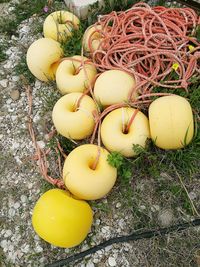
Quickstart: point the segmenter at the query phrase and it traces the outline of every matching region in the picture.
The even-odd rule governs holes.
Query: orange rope
[[[38,162],[40,172],[44,179],[53,185],[54,185],[60,188],[65,189],[65,187],[64,183],[62,179],[56,179],[48,175],[48,166],[47,155],[50,151],[49,150],[45,151],[39,147],[39,146],[37,143],[35,133],[33,128],[32,113],[32,91],[30,86],[26,84],[24,87],[25,87],[27,95],[28,101],[29,110],[28,111],[28,128],[33,144],[34,147],[36,151],[34,158],[39,161]],[[58,160],[59,168],[61,171],[61,161],[59,153],[57,153],[58,155]],[[58,152],[57,148],[56,149]]]

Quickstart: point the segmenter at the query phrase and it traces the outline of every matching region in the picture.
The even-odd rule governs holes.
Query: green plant
[[[20,76],[23,75],[30,84],[34,82],[35,80],[35,78],[29,70],[26,62],[26,56],[24,55],[19,62],[15,67],[14,70],[16,75]]]
[[[117,168],[118,174],[118,175],[121,179],[121,183],[125,183],[125,184],[129,183],[130,180],[132,176],[132,165],[130,161],[126,158],[122,156],[119,152],[111,152],[108,156],[107,160],[110,165],[116,168]]]
[[[81,55],[82,39],[84,33],[87,26],[87,23],[83,21],[80,25],[79,29],[72,32],[72,37],[70,37],[67,41],[62,43],[61,45],[64,52],[64,56],[67,57],[73,56],[76,55]]]
[[[4,51],[6,47],[4,43],[3,45],[1,42],[0,47],[0,62],[2,62],[7,59],[7,56]]]

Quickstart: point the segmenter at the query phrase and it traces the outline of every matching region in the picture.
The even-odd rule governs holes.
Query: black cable
[[[108,240],[94,247],[80,253],[78,253],[69,257],[68,258],[56,261],[50,264],[45,265],[45,267],[61,267],[66,265],[74,261],[80,260],[88,255],[95,253],[95,252],[115,243],[119,243],[131,241],[135,241],[136,240],[150,238],[158,236],[162,236],[175,231],[179,232],[192,226],[199,226],[200,224],[200,219],[196,219],[191,222],[183,223],[184,224],[179,224],[165,228],[161,228],[157,230],[145,231],[146,232],[136,233],[132,233],[131,235],[116,237]]]
[[[200,2],[199,4],[198,0],[195,1],[191,0],[190,1],[184,0],[175,0],[178,2],[182,4],[183,5],[185,5],[191,8],[196,9],[200,11]]]

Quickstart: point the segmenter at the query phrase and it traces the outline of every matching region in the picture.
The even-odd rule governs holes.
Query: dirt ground
[[[38,171],[37,162],[33,161],[34,149],[28,130],[28,106],[26,92],[20,77],[16,72],[16,67],[22,60],[30,44],[35,40],[42,36],[42,31],[35,33],[38,25],[43,23],[43,17],[32,16],[18,25],[17,31],[8,38],[5,34],[1,36],[0,42],[7,57],[0,64],[0,180],[1,184],[0,195],[0,207],[1,211],[0,220],[0,262],[0,266],[31,267],[40,267],[46,264],[89,248],[112,237],[129,234],[134,231],[159,228],[194,219],[196,215],[186,211],[174,194],[167,190],[167,186],[176,180],[176,185],[180,183],[177,177],[172,177],[167,172],[160,173],[157,179],[146,177],[142,179],[137,178],[137,173],[133,173],[133,184],[131,197],[120,188],[120,183],[117,183],[112,192],[104,199],[91,204],[94,212],[94,220],[92,228],[86,240],[79,246],[73,249],[61,249],[48,244],[37,236],[32,227],[31,218],[33,208],[37,200],[47,189],[47,185]],[[124,267],[196,267],[200,261],[200,227],[194,227],[179,233],[175,232],[163,237],[159,237],[127,243],[113,245],[101,250],[77,263],[70,265],[75,267],[107,267],[111,266]],[[51,111],[46,106],[55,94],[55,84],[46,84],[36,80],[31,84],[33,92],[33,116],[34,128],[36,132],[38,144],[42,147],[48,144],[46,128],[52,128]],[[190,196],[196,206],[197,210],[200,211],[200,191],[199,174],[187,178],[186,186]],[[0,3],[0,15],[7,16],[11,13],[13,1],[9,3]],[[51,167],[55,162],[50,162]]]

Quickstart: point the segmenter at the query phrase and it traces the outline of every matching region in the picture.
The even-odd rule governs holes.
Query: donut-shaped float
[[[163,149],[177,149],[182,148],[191,142],[194,134],[194,123],[192,109],[189,102],[184,98],[180,96],[176,95],[172,95],[170,96],[164,96],[159,98],[152,102],[149,108],[149,117],[150,129],[151,137],[155,144],[157,146]]]
[[[82,66],[82,57],[80,56],[73,56],[72,58],[68,59],[62,61],[59,66],[56,73],[56,80],[57,86],[61,93],[63,94],[75,92],[83,92],[88,89],[89,83],[90,85],[93,81],[97,73],[95,66],[93,65],[91,61],[85,57],[83,57],[84,63],[84,69]]]
[[[93,112],[97,111],[97,107],[93,99],[87,95],[83,95],[82,93],[72,93],[61,97],[56,103],[53,109],[52,116],[53,122],[57,131],[59,133],[67,138],[78,140],[84,139],[92,133],[95,124],[94,119]],[[78,107],[77,106],[79,100],[81,101]]]
[[[149,123],[147,117],[143,113],[132,108],[124,107],[126,108],[120,108],[113,111],[108,114],[104,119],[101,126],[101,135],[102,141],[105,147],[110,151],[116,151],[127,157],[131,157],[137,155],[133,149],[133,145],[139,145],[145,148],[146,139],[150,137],[149,128]],[[130,121],[133,115],[135,116],[128,130],[126,132],[126,128]]]
[[[135,79],[129,74],[121,70],[109,70],[104,72],[97,78],[97,79],[94,86],[94,94],[95,98],[99,104],[105,107],[108,106],[119,103],[128,101],[129,96],[134,88],[135,84]]]
[[[113,167],[107,162],[107,158],[109,154],[108,151],[95,145],[91,144],[86,144],[78,147],[73,150],[68,156],[65,161],[63,171],[63,176],[64,182],[69,191],[76,196],[81,199],[92,200],[99,199],[103,197],[111,190],[115,183],[117,175],[117,170]],[[97,160],[98,154],[99,153],[98,162],[94,170],[93,167]]]
[[[55,246],[66,248],[73,247],[80,244],[86,237],[91,227],[93,218],[93,214],[92,210],[87,202],[73,198],[70,193],[64,190],[56,189],[51,189],[43,194],[39,199],[34,207],[33,211],[32,220],[32,224],[34,229],[39,236],[46,241]]]
[[[100,44],[102,40],[103,36],[102,35],[99,31],[103,30],[101,29],[103,28],[99,25],[95,26],[91,26],[87,28],[83,36],[83,47],[86,53],[87,52],[93,52],[100,48]]]
[[[80,22],[78,18],[73,14],[71,12],[65,11],[61,10],[63,11],[56,11],[48,15],[44,22],[43,27],[43,33],[45,37],[54,39],[55,40],[59,42],[63,42],[67,40],[67,38],[71,36],[72,35],[72,31],[79,28],[79,24]]]
[[[55,74],[61,58],[63,54],[63,50],[61,48],[60,43],[57,42],[49,38],[41,38],[32,43],[31,45],[28,49],[26,58],[28,67],[32,74],[38,79],[42,81],[55,80]]]

